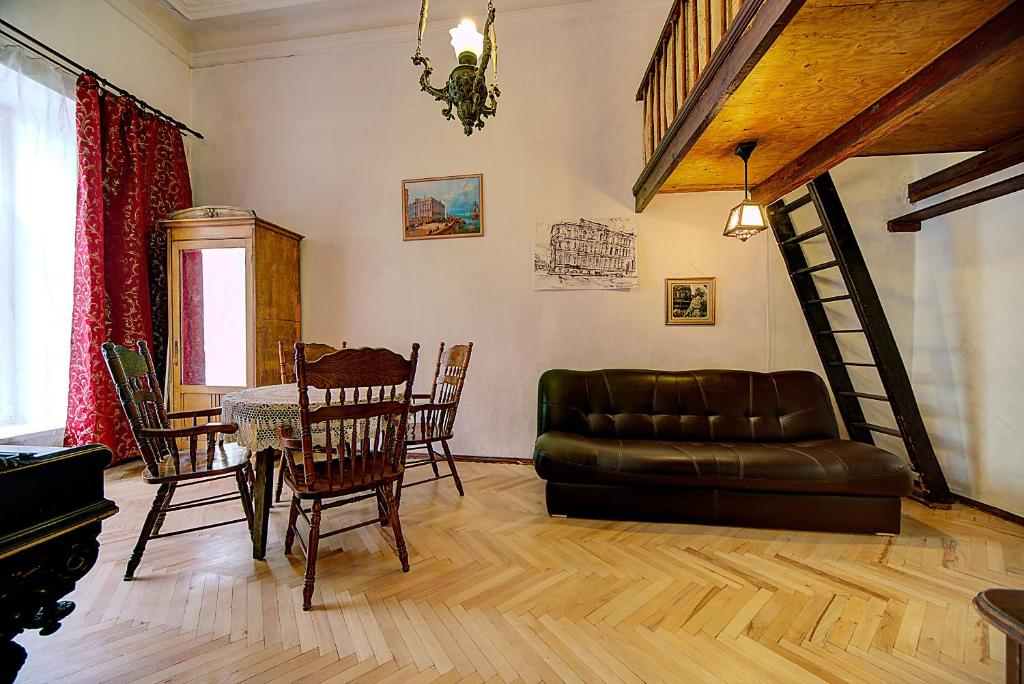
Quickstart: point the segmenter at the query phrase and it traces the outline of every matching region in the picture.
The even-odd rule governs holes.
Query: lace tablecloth
[[[277,431],[279,427],[290,426],[296,438],[301,432],[298,386],[294,384],[285,384],[251,388],[223,395],[221,402],[222,413],[221,421],[225,423],[235,423],[240,427],[235,435],[225,435],[225,440],[235,440],[242,446],[254,452],[269,448],[280,449],[280,439]],[[311,410],[324,405],[324,390],[309,387],[308,394]],[[311,432],[314,445],[323,446],[325,442],[325,427],[323,423],[314,426]],[[397,397],[400,401],[403,395],[399,393]]]

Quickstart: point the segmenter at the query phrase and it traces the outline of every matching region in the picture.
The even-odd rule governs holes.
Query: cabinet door
[[[252,270],[250,241],[245,239],[185,240],[172,242],[169,256],[171,263],[171,365],[172,409],[186,410],[217,405],[220,395],[252,384],[253,371],[252,306]]]

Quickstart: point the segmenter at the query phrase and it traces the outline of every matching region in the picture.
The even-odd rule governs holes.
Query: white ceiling
[[[367,30],[415,26],[419,16],[420,0],[106,0],[113,6],[158,25],[165,36],[172,36],[188,53],[197,54],[251,47],[287,41],[303,40]],[[433,0],[430,4],[430,21],[448,24],[464,16],[474,17],[482,24],[487,0]],[[588,0],[494,0],[500,18],[503,12],[572,4]]]

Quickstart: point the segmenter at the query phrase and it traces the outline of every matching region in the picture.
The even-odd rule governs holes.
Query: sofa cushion
[[[584,436],[567,432],[553,431],[544,433],[537,439],[534,460],[537,472],[544,479],[566,483],[664,487],[668,486],[867,496],[906,496],[912,491],[912,474],[900,456],[867,444],[847,440],[825,439],[790,442],[710,442],[619,439]]]
[[[809,371],[779,371],[768,373],[732,370],[659,371],[627,369],[581,371],[558,369],[545,372],[539,381],[538,435],[551,431],[561,431],[601,438],[736,442],[744,441],[775,442],[835,438],[839,435],[828,390],[820,377]]]

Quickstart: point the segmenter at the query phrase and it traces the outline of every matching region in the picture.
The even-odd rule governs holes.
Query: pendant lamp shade
[[[748,185],[748,161],[758,141],[746,141],[738,144],[734,153],[744,161],[744,200],[730,211],[726,226],[723,235],[729,237],[734,237],[744,242],[751,237],[765,230],[768,226],[764,210],[762,206],[750,200]]]

